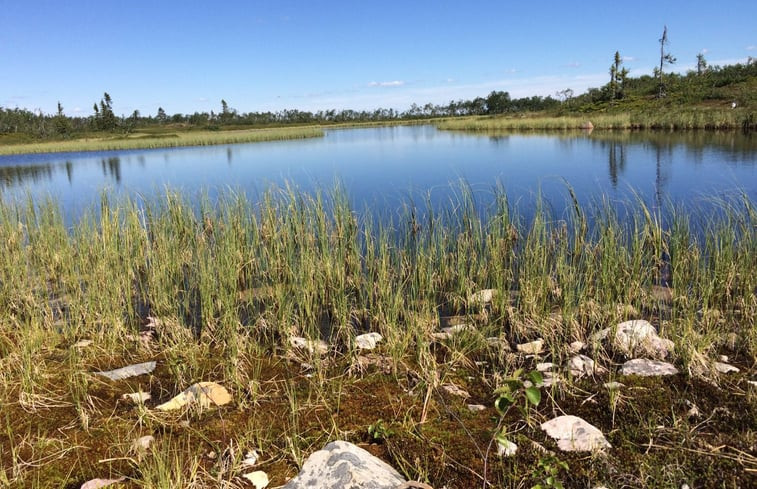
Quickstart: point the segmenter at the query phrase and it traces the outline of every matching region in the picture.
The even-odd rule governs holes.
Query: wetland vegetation
[[[406,478],[442,487],[531,487],[549,480],[571,487],[749,487],[757,480],[757,389],[753,385],[757,339],[757,207],[745,194],[717,202],[714,208],[650,210],[641,200],[629,202],[623,217],[609,203],[581,207],[570,189],[566,214],[555,215],[536,197],[534,216],[523,218],[501,189],[483,214],[464,183],[449,206],[440,210],[410,204],[392,221],[354,212],[344,189],[304,192],[292,187],[272,188],[254,201],[232,193],[195,205],[170,191],[145,203],[103,195],[100,203],[69,227],[56,201],[2,202],[0,212],[0,400],[1,404],[0,483],[10,487],[77,487],[89,478],[124,478],[124,487],[245,487],[242,460],[251,449],[259,452],[258,468],[267,472],[274,487],[296,474],[306,456],[335,438],[355,442],[395,466]],[[667,378],[620,375],[616,368],[627,356],[594,338],[594,333],[628,319],[647,319],[676,346],[668,358],[681,372]],[[565,365],[577,340],[604,371],[582,376],[559,369],[559,381],[541,389],[540,402],[522,409],[502,409],[494,403],[517,368],[530,372],[543,362]],[[581,416],[602,430],[613,448],[586,454],[561,452],[538,424],[562,413]],[[191,406],[175,412],[155,411],[154,407],[199,381],[215,381],[227,387],[234,401],[223,407]],[[149,360],[158,362],[154,373],[113,382],[93,373]],[[516,457],[500,457],[491,447],[502,434],[520,446]],[[360,350],[354,338],[369,331],[384,337],[375,350]],[[722,375],[712,367],[724,354],[741,371]],[[544,347],[522,354],[514,346],[541,339]],[[152,399],[132,403],[121,396],[133,392],[148,392]],[[135,447],[134,440],[150,434],[155,440],[148,449]],[[302,349],[290,340],[295,336],[309,340]],[[623,387],[605,388],[607,381],[621,382]],[[483,405],[483,411],[471,411],[467,404]]]

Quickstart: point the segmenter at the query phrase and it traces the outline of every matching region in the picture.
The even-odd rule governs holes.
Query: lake
[[[357,211],[368,208],[377,213],[393,213],[406,203],[446,205],[459,193],[461,179],[471,186],[479,205],[485,206],[497,184],[505,189],[511,202],[527,215],[536,195],[541,193],[559,215],[568,200],[567,181],[584,204],[604,199],[621,204],[638,195],[652,207],[671,202],[685,206],[705,206],[714,199],[742,193],[757,202],[757,137],[734,132],[701,132],[671,133],[615,132],[487,135],[440,131],[431,126],[397,126],[391,127],[326,130],[324,138],[247,144],[144,150],[0,156],[0,195],[6,200],[52,196],[60,202],[69,221],[98,201],[100,192],[146,196],[158,195],[166,188],[182,191],[192,199],[205,191],[211,198],[225,190],[243,191],[252,199],[270,186],[289,183],[305,191],[320,187],[329,189],[341,181]]]

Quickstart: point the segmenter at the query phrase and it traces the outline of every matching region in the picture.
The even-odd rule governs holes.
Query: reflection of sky
[[[540,191],[559,214],[568,197],[565,180],[572,186],[583,203],[607,199],[628,199],[634,191],[651,202],[656,197],[686,204],[741,189],[757,201],[757,142],[734,133],[706,136],[705,141],[687,141],[685,135],[611,137],[603,133],[591,136],[515,135],[496,137],[437,131],[429,126],[329,130],[324,138],[290,141],[186,148],[0,157],[0,193],[6,198],[20,198],[28,192],[35,196],[51,194],[59,199],[70,216],[95,203],[102,189],[150,197],[167,187],[185,192],[193,198],[206,189],[211,197],[224,189],[241,190],[253,198],[273,183],[281,185],[288,181],[305,190],[320,187],[330,189],[337,180],[343,183],[357,211],[369,206],[375,212],[393,212],[410,199],[422,205],[429,194],[433,203],[448,204],[454,197],[450,185],[462,178],[472,186],[480,202],[486,203],[494,187],[500,182],[507,191],[511,203],[519,202],[526,210]]]

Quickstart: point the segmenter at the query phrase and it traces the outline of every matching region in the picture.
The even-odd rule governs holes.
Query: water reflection
[[[117,183],[121,183],[121,159],[117,156],[111,156],[113,157],[105,158],[101,159],[101,164],[103,175],[107,177],[111,177]]]

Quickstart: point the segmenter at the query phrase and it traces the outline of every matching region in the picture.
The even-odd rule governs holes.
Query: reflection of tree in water
[[[121,180],[121,162],[119,156],[115,156],[105,159],[104,157],[101,161],[102,171],[103,169],[103,175],[113,177],[118,184]]]
[[[609,144],[608,161],[610,179],[612,184],[613,188],[617,188],[618,178],[618,172],[622,174],[625,170],[626,164],[626,145],[612,140]]]
[[[51,164],[41,164],[43,165],[21,166],[4,166],[0,167],[0,187],[5,189],[14,187],[18,187],[30,182],[37,183],[44,180],[52,180],[53,168]]]
[[[672,160],[673,146],[669,144],[663,147],[663,144],[654,144],[655,152],[656,171],[655,174],[655,200],[658,210],[662,208],[662,200],[663,190],[669,180],[669,166]],[[663,159],[666,154],[667,158]]]
[[[73,183],[72,182],[73,169],[73,165],[71,161],[66,161],[65,164],[65,168],[69,184]]]

